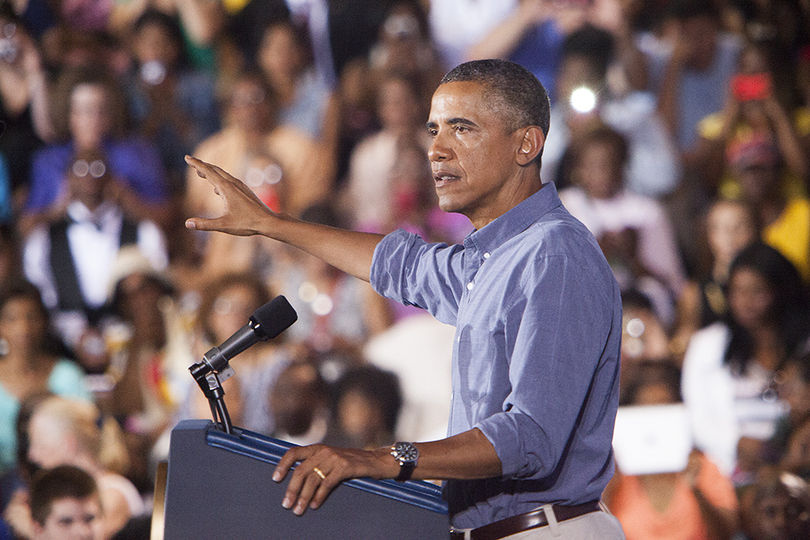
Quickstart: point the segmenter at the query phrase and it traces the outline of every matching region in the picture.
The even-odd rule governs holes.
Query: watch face
[[[392,453],[400,464],[410,462],[414,462],[418,459],[419,453],[417,449],[413,444],[400,442],[395,445]]]

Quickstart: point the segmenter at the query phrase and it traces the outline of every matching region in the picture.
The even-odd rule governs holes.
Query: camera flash
[[[580,113],[587,113],[592,111],[596,105],[596,95],[594,91],[586,87],[578,87],[572,91],[570,98],[570,106],[576,111]]]

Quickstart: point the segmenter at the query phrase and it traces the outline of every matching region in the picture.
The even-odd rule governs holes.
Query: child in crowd
[[[33,535],[30,540],[106,540],[103,524],[104,515],[98,488],[92,476],[81,469],[68,465],[62,465],[41,473],[35,478],[31,488],[30,500]]]

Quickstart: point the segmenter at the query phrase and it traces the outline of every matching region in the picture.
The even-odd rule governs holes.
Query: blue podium
[[[424,540],[449,538],[449,525],[446,503],[441,499],[440,488],[432,483],[413,481],[400,483],[390,480],[357,479],[345,482],[336,488],[320,509],[308,511],[300,517],[281,507],[287,480],[278,485],[270,479],[275,466],[291,444],[238,429],[231,435],[216,429],[210,420],[190,420],[181,422],[172,430],[163,509],[165,540],[245,539],[282,540],[350,539],[355,540],[371,539]]]

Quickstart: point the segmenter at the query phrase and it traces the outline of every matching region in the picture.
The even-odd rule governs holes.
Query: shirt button
[[[472,290],[474,288],[474,284],[473,282],[469,282],[467,285],[467,289],[470,290]]]
[[[486,259],[490,258],[490,256],[491,256],[489,252],[487,252],[483,254],[483,258]]]

